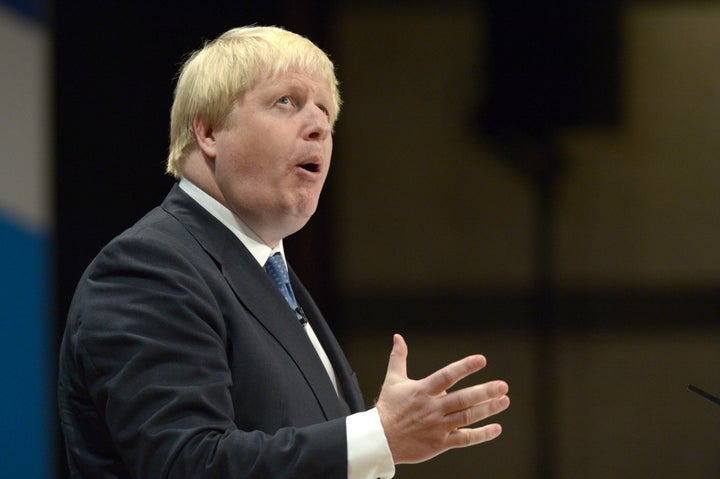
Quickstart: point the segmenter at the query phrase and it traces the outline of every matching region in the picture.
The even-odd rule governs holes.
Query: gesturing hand
[[[498,423],[475,428],[465,427],[496,414],[508,408],[510,401],[507,395],[508,385],[503,381],[493,381],[450,392],[446,391],[463,378],[483,368],[487,360],[481,355],[470,356],[448,365],[420,380],[412,380],[407,377],[407,364],[408,348],[402,336],[396,333],[393,338],[393,347],[389,360],[387,372],[376,406],[395,463],[415,463],[425,461],[449,449],[474,445],[497,438],[502,430]]]

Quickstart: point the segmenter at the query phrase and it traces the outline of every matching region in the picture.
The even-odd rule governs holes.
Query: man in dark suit
[[[407,346],[401,336],[395,335],[386,378],[375,407],[366,411],[355,376],[321,313],[284,258],[283,239],[303,227],[314,211],[330,165],[333,127],[341,105],[334,68],[327,56],[307,39],[278,28],[246,27],[229,31],[191,56],[180,72],[171,117],[171,143],[167,170],[179,180],[162,204],[106,246],[83,274],[72,302],[60,354],[59,407],[72,478],[260,478],[283,477],[352,478],[393,477],[395,464],[424,461],[446,450],[481,443],[500,435],[500,426],[466,427],[508,408],[507,384],[497,380],[447,393],[457,381],[484,367],[485,359],[478,355],[466,357],[417,382],[406,375]]]

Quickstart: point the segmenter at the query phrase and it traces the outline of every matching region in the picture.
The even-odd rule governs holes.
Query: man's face
[[[300,73],[288,72],[272,78],[263,78],[239,98],[231,113],[226,127],[215,132],[215,180],[227,206],[255,231],[266,244],[274,247],[279,240],[295,232],[304,226],[316,209],[321,191],[329,170],[332,150],[332,127],[330,121],[333,106],[331,90],[326,81]]]

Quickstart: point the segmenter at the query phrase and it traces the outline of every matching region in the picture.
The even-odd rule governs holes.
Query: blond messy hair
[[[269,77],[289,71],[300,72],[325,79],[330,86],[333,99],[333,115],[330,122],[334,124],[340,109],[341,101],[333,63],[322,50],[306,38],[278,27],[249,26],[232,29],[206,44],[200,49],[191,54],[180,70],[171,111],[169,152],[166,172],[177,178],[181,177],[186,156],[197,145],[192,124],[196,117],[201,117],[210,127],[223,128],[235,102],[242,93],[252,88],[257,80],[265,76]]]

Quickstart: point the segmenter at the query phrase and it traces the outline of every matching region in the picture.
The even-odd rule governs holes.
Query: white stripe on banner
[[[49,125],[49,36],[43,25],[8,10],[0,4],[0,56],[2,67],[0,84],[0,209],[31,227],[45,229],[50,222],[49,213]]]
[[[51,256],[50,160],[49,55],[49,34],[42,21],[26,16],[30,11],[18,0],[12,2],[0,1],[0,455],[0,478],[48,479],[54,476],[54,420],[53,353],[54,325],[51,319]]]

